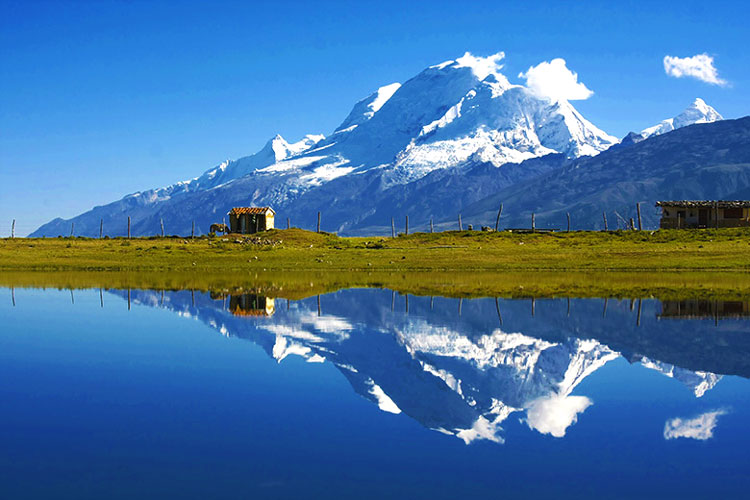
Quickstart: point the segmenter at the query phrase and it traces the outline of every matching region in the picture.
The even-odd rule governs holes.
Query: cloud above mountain
[[[677,57],[668,55],[664,57],[663,61],[665,72],[668,76],[679,78],[687,77],[694,78],[709,84],[720,86],[725,86],[729,83],[718,76],[718,71],[714,65],[714,58],[704,53],[689,57]]]
[[[544,61],[535,66],[530,67],[525,73],[520,73],[519,78],[525,79],[528,89],[537,96],[551,99],[556,101],[563,100],[585,100],[592,96],[594,92],[587,88],[585,84],[578,81],[578,74],[568,68],[564,59],[558,57],[548,62]]]

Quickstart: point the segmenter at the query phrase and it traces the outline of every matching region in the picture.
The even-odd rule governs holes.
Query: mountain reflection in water
[[[134,303],[164,308],[201,321],[225,335],[250,340],[279,362],[290,356],[299,356],[312,363],[330,362],[338,368],[356,392],[388,413],[405,413],[425,427],[458,437],[466,443],[481,439],[503,443],[502,424],[512,413],[518,416],[531,430],[561,438],[594,401],[585,395],[572,394],[582,381],[618,356],[678,380],[699,399],[726,375],[750,376],[750,343],[747,323],[739,319],[748,308],[746,303],[724,303],[715,301],[661,302],[657,300],[553,299],[463,299],[405,296],[386,290],[350,290],[294,301],[250,294],[138,291],[112,291]],[[708,438],[723,410],[717,410],[701,420],[668,422],[664,437]]]

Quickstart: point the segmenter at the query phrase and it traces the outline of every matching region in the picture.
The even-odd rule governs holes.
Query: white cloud
[[[578,413],[582,412],[593,403],[589,398],[582,396],[564,396],[555,394],[548,397],[540,398],[532,402],[527,409],[527,416],[526,421],[529,427],[543,434],[550,434],[555,437],[563,437],[568,427],[576,422]]]
[[[669,420],[665,423],[664,434],[665,439],[687,438],[699,440],[706,440],[713,437],[713,431],[718,422],[718,417],[727,413],[727,411],[722,409],[704,413],[694,418],[690,419],[674,418]]]
[[[557,58],[547,62],[542,62],[536,66],[532,66],[524,73],[519,73],[519,78],[525,79],[528,87],[535,95],[555,100],[586,100],[594,93],[582,83],[578,81],[578,74],[567,68],[565,59]]]
[[[675,78],[690,77],[695,78],[704,82],[715,85],[723,86],[728,83],[724,80],[719,78],[717,69],[714,66],[714,58],[705,53],[689,57],[680,58],[668,55],[664,57],[663,63],[666,74]]]
[[[456,59],[457,67],[466,67],[471,68],[476,77],[482,80],[491,74],[498,75],[503,67],[500,63],[505,57],[505,53],[501,52],[485,57],[478,57],[473,55],[469,52],[467,52],[461,57]]]

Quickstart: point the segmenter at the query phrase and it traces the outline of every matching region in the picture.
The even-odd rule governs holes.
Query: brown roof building
[[[274,223],[275,211],[270,207],[236,207],[229,211],[229,227],[230,233],[250,234],[275,228]]]
[[[662,209],[660,228],[664,229],[675,228],[745,227],[750,225],[750,201],[742,200],[681,200],[679,201],[660,201],[655,204]]]

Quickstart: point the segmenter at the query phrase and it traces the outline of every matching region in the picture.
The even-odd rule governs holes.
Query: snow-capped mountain
[[[503,53],[484,58],[467,53],[462,57],[429,67],[403,84],[394,83],[383,87],[354,105],[352,111],[330,136],[310,135],[291,145],[278,135],[254,155],[222,163],[196,178],[166,187],[137,193],[74,218],[77,235],[96,235],[102,218],[110,235],[124,234],[126,217],[131,216],[134,234],[154,234],[162,218],[170,233],[185,233],[194,218],[203,232],[233,205],[272,205],[281,216],[289,216],[296,221],[307,216],[295,203],[308,192],[322,208],[330,206],[330,193],[321,190],[334,181],[346,182],[346,192],[372,195],[412,183],[437,170],[467,168],[482,162],[497,167],[554,153],[570,158],[600,153],[618,141],[597,128],[581,116],[568,101],[542,98],[523,85],[513,84],[501,73]],[[35,231],[35,236],[64,234],[70,222],[57,219]],[[354,225],[353,221],[336,220],[334,229],[345,230]],[[365,214],[377,213],[377,208],[362,200],[361,211]]]
[[[701,98],[696,98],[692,104],[681,113],[675,117],[666,119],[658,124],[641,131],[640,135],[645,138],[663,134],[690,125],[704,123],[708,123],[723,120],[723,117],[712,107],[707,104]]]

